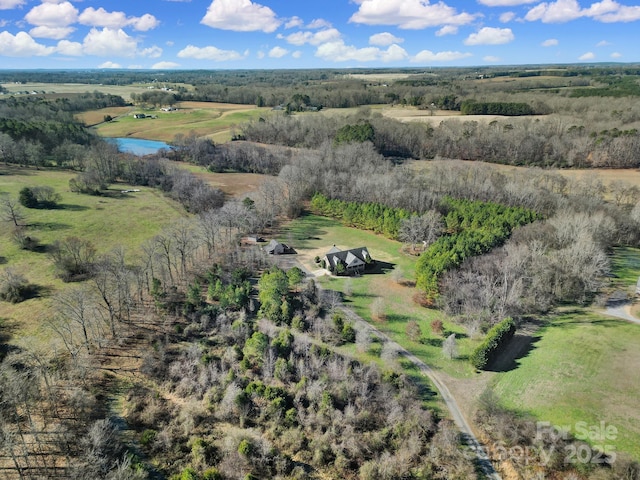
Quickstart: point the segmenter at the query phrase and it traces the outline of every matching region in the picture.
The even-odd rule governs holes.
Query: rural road
[[[475,436],[472,430],[461,411],[456,401],[445,384],[441,380],[432,368],[382,332],[368,323],[350,309],[343,305],[339,307],[345,314],[349,318],[361,328],[367,330],[372,334],[391,345],[401,354],[415,365],[423,375],[430,379],[448,408],[455,423],[459,429],[466,444],[475,455],[477,459],[477,463],[485,478],[493,480],[501,480],[500,476],[495,470],[485,449]]]
[[[479,469],[487,480],[503,480],[495,469],[484,447],[477,438],[466,420],[455,399],[447,387],[431,367],[379,330],[366,321],[352,310],[342,304],[339,307],[350,320],[361,329],[367,330],[382,341],[387,342],[419,369],[422,374],[428,378],[439,392],[442,399],[450,412],[451,416],[462,435],[463,440],[475,457]],[[289,259],[286,266],[278,259],[278,265],[282,268],[291,268],[294,264],[303,271],[308,278],[315,278],[316,274],[309,271],[298,259]],[[321,284],[315,283],[318,289],[323,290]]]
[[[606,315],[614,317],[638,324],[640,325],[640,319],[639,319],[630,314],[630,303],[625,301],[617,301],[608,303],[604,312]]]

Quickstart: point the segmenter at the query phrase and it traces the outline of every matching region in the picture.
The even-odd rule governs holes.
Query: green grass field
[[[541,421],[548,421],[555,425],[570,426],[573,431],[577,422],[585,422],[589,425],[598,425],[601,420],[618,429],[617,439],[606,442],[620,452],[627,452],[640,460],[640,413],[635,402],[640,395],[640,326],[578,309],[559,315],[538,332],[539,338],[527,356],[519,360],[519,367],[509,372],[496,374],[494,389],[506,407],[531,414]]]
[[[200,102],[188,102],[187,106],[171,112],[165,112],[155,109],[147,109],[137,108],[132,111],[156,116],[156,118],[135,119],[132,114],[119,117],[111,122],[99,124],[95,129],[100,136],[107,137],[130,137],[171,142],[178,133],[187,134],[193,132],[198,136],[206,136],[219,143],[229,141],[234,127],[268,113],[270,109],[260,109],[248,105],[230,106],[219,104]]]
[[[74,236],[91,241],[99,253],[105,253],[117,246],[125,247],[130,259],[134,260],[137,250],[144,241],[152,237],[171,221],[183,215],[183,208],[154,189],[142,188],[139,193],[120,194],[120,190],[130,188],[126,185],[114,185],[105,197],[76,194],[69,191],[68,182],[75,175],[70,172],[50,170],[39,171],[0,166],[0,194],[16,197],[22,187],[45,185],[53,187],[62,197],[59,207],[51,210],[39,209],[23,209],[26,216],[24,223],[30,236],[37,238],[44,247],[59,239]],[[11,240],[13,226],[3,221],[0,232],[0,268],[12,267],[24,275],[29,282],[41,288],[42,296],[14,305],[0,301],[0,318],[12,324],[17,336],[42,335],[42,320],[47,315],[50,304],[50,296],[69,286],[55,277],[52,264],[46,253],[31,252],[19,249]]]
[[[291,222],[283,229],[280,240],[288,243],[296,249],[299,258],[311,272],[318,268],[314,263],[314,256],[322,257],[335,244],[341,248],[367,247],[372,257],[383,266],[372,273],[367,273],[359,277],[341,277],[325,276],[318,279],[323,287],[343,292],[350,289],[352,294],[345,297],[346,305],[429,364],[457,377],[465,377],[473,375],[473,370],[464,357],[469,354],[476,342],[465,338],[463,328],[450,322],[442,312],[421,307],[411,299],[416,289],[411,285],[414,278],[416,257],[402,253],[402,244],[367,231],[342,226],[335,220],[315,215],[306,215]],[[455,332],[459,335],[458,348],[462,359],[450,361],[443,356],[441,346],[443,336],[432,334],[430,324],[435,319],[443,320],[445,332]],[[376,298],[382,298],[385,306],[386,321],[372,320],[371,305]],[[422,342],[411,341],[406,334],[406,324],[413,319],[419,324],[422,334]],[[392,271],[399,268],[403,273],[404,282],[398,283],[392,277]]]

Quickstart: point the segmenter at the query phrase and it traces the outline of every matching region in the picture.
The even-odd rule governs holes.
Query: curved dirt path
[[[465,418],[454,397],[435,371],[428,365],[378,329],[367,322],[349,308],[342,305],[339,308],[355,323],[361,328],[366,329],[372,334],[391,345],[401,354],[415,365],[423,375],[430,379],[433,384],[440,394],[450,412],[453,419],[460,431],[465,443],[475,455],[479,468],[487,479],[496,480],[501,480],[501,476],[496,472],[484,447],[477,438]]]
[[[612,302],[606,306],[606,308],[603,313],[609,316],[615,317],[623,320],[638,324],[640,325],[640,320],[631,314],[631,304],[628,302]]]

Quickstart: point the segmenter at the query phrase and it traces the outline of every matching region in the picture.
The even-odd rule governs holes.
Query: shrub
[[[32,190],[28,187],[25,187],[20,190],[19,195],[19,200],[20,204],[27,208],[35,208],[38,206],[38,202]]]
[[[498,355],[505,345],[513,336],[516,330],[515,322],[511,318],[507,317],[502,321],[489,330],[483,342],[475,349],[470,358],[471,362],[476,369],[484,369]]]
[[[148,430],[144,430],[141,436],[140,440],[140,444],[144,446],[149,446],[154,442],[157,435],[157,431],[150,429],[146,429]]]
[[[19,303],[29,298],[31,294],[31,289],[25,277],[10,268],[6,268],[0,277],[0,300],[6,301],[12,303]]]
[[[436,335],[442,335],[443,331],[443,324],[442,320],[438,319],[434,319],[430,324],[432,332]]]

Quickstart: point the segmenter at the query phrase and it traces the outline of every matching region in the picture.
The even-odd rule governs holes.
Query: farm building
[[[296,253],[294,249],[283,243],[278,242],[275,240],[271,240],[269,244],[265,248],[266,253],[276,255],[289,254]]]

